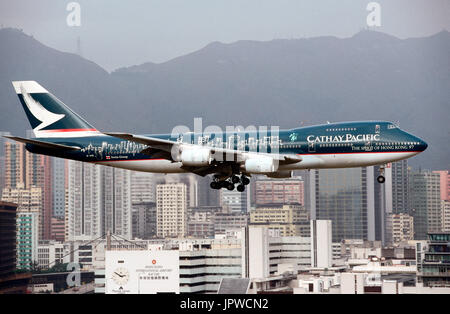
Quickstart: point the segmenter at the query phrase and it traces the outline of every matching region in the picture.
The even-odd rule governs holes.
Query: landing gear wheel
[[[381,184],[385,182],[385,177],[381,175],[377,177],[378,184],[379,183]]]
[[[248,185],[250,182],[250,181],[246,176],[242,176],[241,179],[242,184],[244,185]]]
[[[234,175],[231,177],[231,182],[234,184],[236,184],[240,182],[240,180],[238,176]]]
[[[220,181],[218,182],[220,187],[221,188],[226,188],[228,183],[228,181]]]
[[[220,189],[221,187],[219,183],[220,182],[213,181],[210,183],[210,187],[213,189]]]
[[[242,184],[241,184],[237,186],[237,191],[242,192],[244,192],[245,188],[246,187]]]
[[[226,188],[231,191],[234,190],[234,186],[235,187],[233,183],[231,182],[226,182]]]

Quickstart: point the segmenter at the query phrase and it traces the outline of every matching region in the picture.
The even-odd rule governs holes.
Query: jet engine
[[[184,166],[206,166],[211,164],[212,158],[211,154],[211,150],[207,148],[188,148],[182,150],[180,156],[180,160]]]
[[[273,172],[277,170],[274,159],[270,157],[261,156],[257,156],[259,157],[250,158],[245,161],[245,171],[249,173],[269,173]]]

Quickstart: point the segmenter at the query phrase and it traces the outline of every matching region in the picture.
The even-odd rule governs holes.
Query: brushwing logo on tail
[[[65,114],[56,114],[51,112],[46,109],[38,102],[33,99],[31,95],[26,92],[22,84],[21,86],[21,92],[25,103],[31,113],[37,119],[42,122],[42,123],[35,128],[34,127],[34,131],[38,131],[60,120],[65,117]]]

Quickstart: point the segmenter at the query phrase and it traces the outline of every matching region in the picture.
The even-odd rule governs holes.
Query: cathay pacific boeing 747
[[[14,81],[13,85],[34,132],[36,138],[6,137],[26,144],[26,148],[29,152],[138,171],[161,173],[194,173],[202,176],[214,174],[210,188],[217,189],[225,188],[232,190],[236,187],[241,193],[249,183],[252,174],[263,174],[269,177],[286,178],[292,176],[292,170],[358,167],[376,165],[382,165],[378,181],[384,183],[383,169],[386,164],[415,156],[427,148],[427,142],[399,128],[391,122],[379,121],[345,122],[295,128],[276,131],[270,130],[266,131],[254,130],[214,133],[208,132],[177,134],[140,135],[116,132],[101,132],[88,123],[35,81]]]

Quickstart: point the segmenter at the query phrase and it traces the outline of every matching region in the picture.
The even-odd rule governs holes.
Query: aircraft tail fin
[[[37,138],[60,137],[79,137],[90,136],[101,133],[97,130],[43,87],[35,81],[13,81],[12,83],[29,121],[34,133]]]

